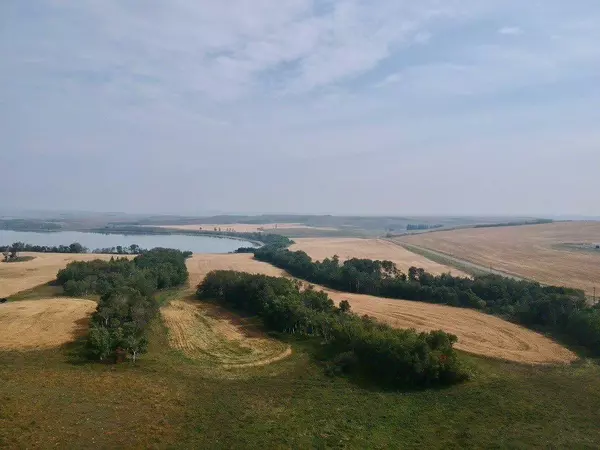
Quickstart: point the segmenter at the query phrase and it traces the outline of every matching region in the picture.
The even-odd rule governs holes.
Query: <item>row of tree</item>
[[[283,333],[321,338],[326,347],[330,368],[336,372],[346,372],[359,374],[382,384],[397,387],[442,385],[455,383],[467,379],[453,347],[456,337],[441,331],[426,333],[418,333],[413,330],[397,330],[367,317],[360,317],[350,312],[350,304],[344,300],[337,308],[327,294],[311,289],[301,290],[299,284],[288,279],[230,271],[215,271],[208,274],[196,291],[200,299],[216,299],[234,308],[261,317],[267,329]]]
[[[22,242],[16,242],[8,246],[0,246],[0,252],[7,252],[16,255],[20,252],[49,253],[87,253],[91,251],[88,248],[77,242],[75,242],[69,245],[47,246],[27,244]],[[104,248],[93,249],[90,253],[103,254],[130,255],[137,255],[148,251],[136,244],[132,244],[128,246],[116,246]],[[188,255],[192,255],[190,251]]]
[[[16,255],[19,252],[52,253],[87,253],[89,249],[76,242],[69,245],[49,246],[44,246],[28,244],[21,242],[16,242],[8,246],[0,246],[0,252],[10,252]]]
[[[444,226],[441,224],[407,224],[406,229],[408,231],[421,230],[425,230],[441,228]]]
[[[56,222],[33,219],[0,219],[0,229],[19,231],[57,231],[62,228],[61,224]]]
[[[112,258],[108,261],[73,262],[57,273],[57,283],[62,286],[65,294],[73,296],[101,295],[96,311],[93,315],[87,341],[87,347],[90,357],[101,360],[116,357],[122,352],[128,352],[135,361],[138,355],[146,351],[147,343],[147,326],[158,311],[158,305],[154,294],[159,290],[179,286],[188,281],[188,273],[185,263],[186,253],[171,249],[156,248],[142,253],[131,260],[124,258]]]
[[[403,273],[390,261],[376,261],[364,259],[351,259],[341,263],[337,256],[314,262],[304,251],[292,252],[286,249],[266,247],[255,250],[255,258],[272,264],[297,277],[343,291],[393,298],[428,302],[479,309],[536,329],[543,329],[561,337],[568,337],[576,343],[585,347],[595,354],[600,354],[600,308],[588,304],[583,291],[564,287],[544,286],[532,281],[520,281],[496,275],[477,276],[473,278],[457,277],[446,274],[435,276],[419,268],[411,267],[407,274]]]

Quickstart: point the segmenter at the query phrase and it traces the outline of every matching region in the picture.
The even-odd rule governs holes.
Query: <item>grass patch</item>
[[[46,299],[54,297],[59,297],[64,296],[63,290],[62,286],[55,285],[55,282],[50,282],[35,287],[30,289],[25,290],[8,297],[9,301],[33,300]]]
[[[461,354],[474,376],[472,381],[445,389],[408,392],[386,391],[360,386],[344,378],[326,376],[322,367],[312,356],[319,346],[315,341],[285,337],[295,352],[291,357],[267,366],[244,368],[240,377],[218,377],[169,347],[166,327],[157,319],[149,329],[149,351],[135,366],[129,362],[116,366],[85,362],[77,357],[77,343],[53,350],[33,352],[0,352],[0,448],[47,447],[224,448],[461,448],[518,447],[597,448],[600,444],[600,367],[590,359],[568,366],[533,367]]]
[[[30,261],[36,258],[33,256],[20,256],[15,258],[10,259],[7,261],[3,261],[1,262],[8,263],[14,263]]]

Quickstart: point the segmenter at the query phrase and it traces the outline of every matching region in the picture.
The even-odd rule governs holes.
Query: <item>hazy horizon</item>
[[[600,217],[600,164],[600,4],[589,0],[535,2],[456,0],[445,1],[367,0],[255,0],[146,2],[142,4],[114,0],[69,2],[4,0],[0,5],[0,166],[3,176],[0,210],[57,210],[192,215],[273,211],[280,213],[352,215],[457,216]]]

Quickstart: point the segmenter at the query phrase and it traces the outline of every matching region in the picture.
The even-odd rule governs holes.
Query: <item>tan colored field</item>
[[[157,227],[172,229],[190,231],[198,231],[201,229],[205,231],[214,231],[215,228],[220,229],[223,231],[246,232],[268,231],[278,229],[301,229],[324,230],[336,230],[335,228],[323,227],[313,227],[298,223],[283,223],[277,224],[273,223],[267,224],[246,224],[238,223],[236,224],[204,224],[182,225],[161,225]]]
[[[233,270],[257,274],[261,274],[273,276],[282,276],[285,272],[269,264],[254,260],[252,254],[195,254],[187,260],[187,266],[190,276],[190,286],[194,288],[203,280],[207,273],[214,270]]]
[[[545,284],[564,285],[582,289],[591,295],[595,286],[600,294],[600,254],[559,248],[559,244],[572,243],[600,243],[600,222],[569,222],[565,223],[510,227],[467,229],[430,233],[400,238],[399,240],[435,250],[487,267],[491,266],[507,273],[535,280]]]
[[[96,303],[89,300],[66,298],[45,299],[13,302],[0,305],[0,350],[30,350],[56,347],[73,340],[87,329],[89,317],[96,308]]]
[[[395,263],[399,269],[406,273],[411,266],[422,268],[433,274],[438,274],[450,272],[456,276],[468,276],[457,269],[451,268],[432,261],[420,255],[415,254],[395,244],[388,241],[376,239],[344,238],[303,238],[301,239],[294,239],[295,243],[290,249],[294,251],[300,250],[304,251],[315,260],[322,260],[337,254],[341,261],[353,258],[360,258],[384,260],[389,260]]]
[[[58,271],[66,266],[69,262],[76,261],[87,261],[97,259],[102,259],[106,260],[110,259],[111,255],[86,254],[67,254],[45,253],[29,253],[23,252],[19,256],[31,256],[35,258],[29,261],[9,263],[0,262],[0,297],[7,297],[14,294],[51,281],[55,278]]]
[[[187,357],[229,368],[235,368],[248,367],[269,364],[291,355],[291,348],[282,342],[267,337],[248,321],[217,306],[209,303],[186,300],[175,300],[161,310],[165,322],[169,330],[169,342],[172,347],[182,351]]]
[[[386,299],[364,295],[341,293],[317,286],[329,293],[336,302],[346,299],[351,303],[353,311],[361,315],[367,314],[398,328],[414,328],[421,331],[428,331],[440,329],[456,334],[460,338],[456,348],[472,353],[485,356],[505,359],[518,362],[535,364],[568,362],[577,358],[574,354],[551,340],[539,334],[489,315],[472,310],[416,302]],[[253,260],[250,254],[237,255],[195,255],[187,261],[191,280],[196,286],[210,270],[236,270],[275,276],[285,275],[284,272],[268,264]]]
[[[575,354],[544,336],[491,315],[484,314],[474,310],[410,301],[386,299],[364,295],[343,293],[324,289],[338,304],[342,300],[348,300],[354,312],[360,315],[368,315],[397,328],[414,328],[419,331],[441,330],[454,334],[458,337],[456,348],[470,353],[522,363],[535,364],[568,363],[577,359]]]

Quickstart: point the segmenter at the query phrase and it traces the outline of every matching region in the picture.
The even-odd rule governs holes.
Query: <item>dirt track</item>
[[[0,305],[0,350],[32,350],[56,347],[71,341],[87,330],[89,317],[97,307],[94,301],[70,298],[53,298],[48,299],[12,302]]]
[[[406,273],[411,266],[422,268],[433,274],[438,274],[450,272],[456,276],[467,276],[466,274],[454,268],[437,263],[417,254],[413,253],[394,243],[378,239],[342,238],[294,238],[295,243],[290,249],[294,251],[300,250],[304,251],[315,260],[321,260],[338,254],[341,261],[353,258],[362,258],[378,260],[389,260],[395,263],[399,269]]]

